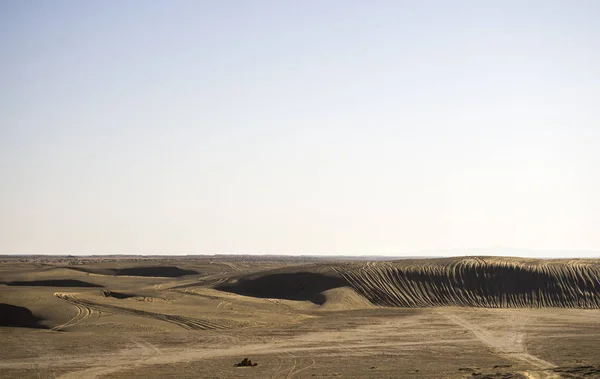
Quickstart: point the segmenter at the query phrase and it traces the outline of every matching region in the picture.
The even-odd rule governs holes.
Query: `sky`
[[[0,254],[243,254],[412,255],[422,252],[509,247],[525,249],[527,255],[584,255],[600,249],[600,2],[593,0],[412,1],[392,0],[356,1],[336,0],[128,1],[0,0]]]

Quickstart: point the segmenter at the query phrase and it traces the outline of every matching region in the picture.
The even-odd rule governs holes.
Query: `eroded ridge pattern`
[[[441,260],[427,264],[421,262],[408,265],[391,262],[373,262],[359,266],[353,265],[342,265],[335,268],[338,274],[345,278],[354,289],[376,305],[395,307],[417,307],[450,306],[504,308],[531,307],[600,308],[600,268],[596,263],[583,261],[568,261],[554,262],[489,259],[475,257],[461,260]]]

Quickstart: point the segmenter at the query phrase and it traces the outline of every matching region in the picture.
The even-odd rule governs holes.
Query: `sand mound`
[[[281,273],[269,273],[262,275],[254,275],[236,280],[217,285],[216,289],[243,295],[264,298],[271,298],[306,301],[307,300],[320,305],[325,303],[326,299],[323,292],[333,288],[341,287],[347,285],[347,281],[336,275],[331,275],[315,272],[283,272]]]
[[[340,288],[335,288],[322,292],[325,299],[325,301],[322,306],[322,310],[344,310],[363,309],[374,308],[373,304],[364,297],[358,293],[351,287],[338,287]]]
[[[382,262],[359,266],[347,265],[337,268],[337,272],[349,282],[356,291],[375,304],[385,306],[411,307],[447,306],[500,307],[563,307],[600,308],[600,267],[593,263],[560,261],[556,262],[512,260],[472,258],[470,259],[452,259],[427,262],[419,261],[416,265],[409,262]]]
[[[20,281],[4,282],[0,283],[10,286],[35,286],[58,287],[103,287],[102,285],[86,282],[78,280],[66,279],[61,279],[57,280],[48,280],[26,281]]]
[[[170,277],[168,278],[180,277],[188,275],[195,275],[199,272],[192,270],[188,270],[173,266],[148,266],[146,267],[113,268],[86,268],[78,267],[72,269],[89,273],[104,275],[119,276],[130,276],[153,277]]]
[[[8,304],[0,303],[0,326],[36,328],[46,329],[48,328],[38,323],[42,320],[38,318],[27,308]]]

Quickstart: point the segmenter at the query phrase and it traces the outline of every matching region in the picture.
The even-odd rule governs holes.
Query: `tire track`
[[[311,364],[305,367],[299,369],[295,371],[292,371],[289,373],[287,378],[292,378],[297,374],[301,372],[309,369],[313,367],[315,364],[316,363],[315,359],[311,358],[312,362]]]
[[[130,368],[142,365],[154,358],[162,354],[159,348],[155,345],[143,339],[139,338],[128,337],[126,338],[136,346],[132,349],[131,349],[123,356],[118,357],[112,365],[108,366],[100,366],[94,367],[84,370],[84,373],[76,371],[66,373],[60,376],[60,379],[80,379],[84,378],[95,379],[120,370],[122,369],[117,365],[122,364]]]
[[[274,372],[273,373],[270,378],[273,379],[274,379],[278,376],[277,375],[281,370],[281,368],[283,364],[283,358],[280,356],[278,356],[278,365]]]
[[[512,361],[521,363],[532,368],[544,370],[556,367],[553,363],[544,360],[527,352],[523,344],[524,334],[513,329],[501,335],[493,335],[490,331],[467,320],[456,314],[443,314],[444,317],[453,323],[473,333],[477,339],[489,347],[492,353]],[[507,320],[511,327],[515,326],[514,320]]]
[[[65,328],[74,326],[80,323],[89,317],[94,312],[89,307],[79,304],[72,303],[68,299],[69,295],[62,293],[53,293],[54,297],[68,302],[73,305],[77,308],[77,315],[72,318],[67,322],[52,328],[51,330],[56,331],[64,330]]]
[[[105,304],[101,304],[90,301],[77,298],[72,294],[60,293],[57,297],[81,309],[88,309],[90,314],[92,310],[103,311],[150,318],[171,323],[188,330],[208,330],[225,329],[226,327],[220,324],[184,316],[164,314]],[[76,323],[90,316],[89,314],[81,319],[76,321]]]
[[[294,370],[296,367],[297,363],[297,360],[294,356],[293,358],[293,363],[291,368],[289,372],[286,376],[286,379],[290,379]]]
[[[141,350],[141,354],[140,355],[147,357],[151,357],[160,354],[160,349],[155,345],[145,340],[140,338],[128,337],[128,339],[132,342]]]

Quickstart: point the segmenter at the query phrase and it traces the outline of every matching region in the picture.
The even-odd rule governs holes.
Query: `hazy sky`
[[[32,1],[0,0],[0,254],[145,253],[411,254],[422,250],[497,246],[511,246],[532,249],[600,249],[600,1],[587,1],[366,1]]]

